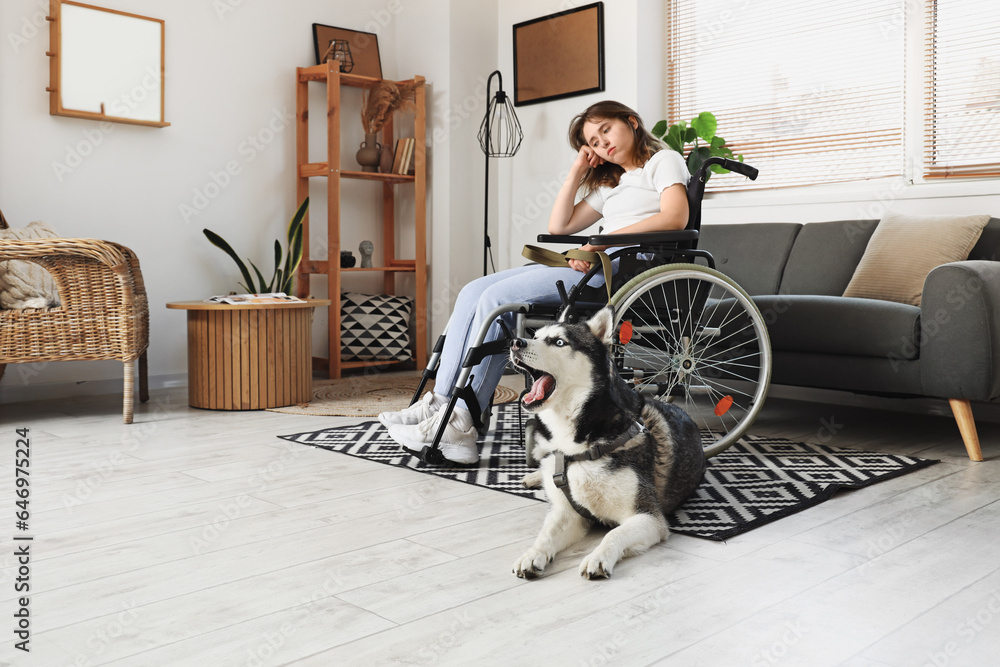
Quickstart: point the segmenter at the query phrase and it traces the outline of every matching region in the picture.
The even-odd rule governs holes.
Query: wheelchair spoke
[[[680,396],[678,405],[688,412],[702,431],[706,454],[714,455],[740,438],[760,409],[770,376],[770,350],[762,317],[751,299],[724,275],[702,267],[684,264],[659,266],[646,272],[613,298],[617,322],[630,321],[633,333],[631,341],[615,347],[616,359],[633,372],[631,378],[636,388],[666,400]]]

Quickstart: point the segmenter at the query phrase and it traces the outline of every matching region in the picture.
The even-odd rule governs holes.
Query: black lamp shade
[[[502,89],[497,91],[494,97],[489,100],[487,111],[479,130],[478,137],[481,148],[488,157],[511,157],[517,152],[523,138],[523,133],[510,99]]]

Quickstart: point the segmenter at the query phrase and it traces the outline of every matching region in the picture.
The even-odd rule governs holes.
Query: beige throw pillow
[[[58,306],[59,300],[57,288],[51,274],[34,262],[13,260],[0,263],[0,309],[46,308]],[[30,223],[25,229],[0,229],[0,239],[23,240],[59,237],[57,233],[45,223],[36,221]]]
[[[954,216],[914,216],[892,213],[887,213],[877,226],[843,296],[885,300],[920,306],[923,284],[930,271],[941,264],[965,260],[976,243],[989,219],[990,215]]]

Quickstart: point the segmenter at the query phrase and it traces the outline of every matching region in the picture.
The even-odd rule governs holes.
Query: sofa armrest
[[[923,390],[929,396],[980,401],[992,400],[1000,396],[1000,261],[975,260],[950,263],[935,268],[925,280],[921,305],[920,371]]]

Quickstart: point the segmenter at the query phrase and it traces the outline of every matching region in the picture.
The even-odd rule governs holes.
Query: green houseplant
[[[693,175],[706,159],[713,156],[719,156],[743,162],[743,155],[735,155],[725,144],[725,139],[716,135],[717,121],[713,113],[703,112],[689,122],[680,121],[668,127],[667,121],[661,120],[655,124],[651,130],[651,134],[662,141],[671,149],[676,151],[685,157],[689,172]],[[706,175],[706,181],[710,178],[711,172],[724,173],[730,171],[714,164]],[[693,144],[690,148],[686,148],[688,144]]]
[[[249,293],[258,293],[281,292],[291,294],[297,269],[302,259],[303,221],[310,200],[306,196],[288,225],[286,236],[287,250],[284,254],[279,239],[274,242],[274,271],[269,279],[265,279],[262,273],[252,261],[248,260],[256,275],[257,283],[247,267],[230,245],[219,235],[206,228],[202,231],[211,243],[225,252],[235,261],[245,282],[239,284]]]

